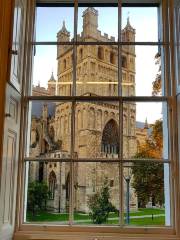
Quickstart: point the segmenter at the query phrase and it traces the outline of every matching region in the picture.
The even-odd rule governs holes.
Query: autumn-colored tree
[[[139,206],[144,207],[151,199],[153,204],[158,204],[162,205],[164,201],[164,175],[163,164],[156,162],[148,161],[146,162],[140,162],[139,164],[135,164],[132,168],[133,180],[132,185],[135,190],[138,197]],[[143,145],[140,146],[138,152],[134,158],[145,158],[158,159],[162,158],[163,141],[162,132],[162,120],[157,120],[153,126],[152,124],[152,131],[150,136]]]
[[[160,53],[157,53],[155,56],[155,64],[158,65],[158,71],[156,75],[155,81],[151,84],[153,84],[152,88],[153,86],[152,95],[155,96],[162,95],[162,84],[161,69],[161,57]]]
[[[154,124],[151,126],[152,130],[151,134],[147,140],[146,140],[144,144],[140,145],[139,150],[135,157],[138,158],[149,158],[158,159],[162,158],[163,141],[163,137],[162,133],[163,129],[162,128],[162,120],[156,120],[155,124]]]

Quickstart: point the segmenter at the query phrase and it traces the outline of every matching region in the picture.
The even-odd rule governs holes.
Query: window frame
[[[170,109],[174,113],[176,110],[174,104],[175,100],[175,96],[173,91],[166,96],[158,97],[121,97],[98,97],[94,96],[88,97],[75,96],[75,94],[71,94],[73,95],[68,97],[56,96],[36,96],[36,97],[28,95],[30,91],[30,80],[31,64],[29,68],[27,65],[24,69],[24,71],[28,70],[27,73],[23,73],[26,75],[24,87],[24,103],[22,111],[22,122],[25,127],[29,117],[27,111],[27,102],[32,100],[36,100],[63,101],[61,100],[68,101],[66,100],[72,101],[72,106],[77,101],[88,101],[105,100],[120,101],[120,113],[121,111],[122,102],[127,100],[130,101],[140,101],[138,102],[146,101],[164,101],[169,103]],[[55,226],[46,225],[46,229],[50,231],[55,230],[59,232],[69,231],[70,227],[76,232],[106,233],[112,232],[117,233],[128,233],[145,234],[149,233],[160,234],[164,233],[172,236],[175,232],[175,212],[173,217],[171,217],[172,226],[168,227],[136,227],[128,226],[124,227],[116,226],[118,227],[107,226],[103,227],[95,226],[92,227],[88,226],[82,226],[82,227],[73,225],[67,226],[63,226],[61,225],[57,227]],[[24,223],[22,219],[23,213],[22,205],[24,201],[23,194],[19,199],[19,209],[21,209],[20,214],[17,214],[19,221],[19,225],[21,230],[25,231],[29,230],[33,231],[40,230],[40,231],[44,229],[44,223],[39,225],[30,224]],[[27,39],[32,41],[34,46],[35,41],[31,38],[34,24],[33,18],[30,17],[28,24],[29,24],[29,31]],[[172,131],[170,135],[170,142],[174,142],[175,128],[174,130],[172,115],[169,115],[169,127],[172,127]],[[21,192],[24,193],[24,181],[25,173],[23,174],[24,163],[22,162],[21,166],[19,171],[22,173],[20,177],[21,187]],[[176,163],[171,160],[176,161],[175,154],[174,150],[170,154],[171,161],[167,161],[171,166],[173,172],[174,170],[174,164]],[[73,80],[74,86],[71,93],[75,93],[76,68],[76,64],[73,64]],[[27,135],[21,132],[21,142],[26,144],[27,147],[29,142],[26,142]],[[165,53],[166,54],[165,58],[169,63],[168,45],[165,40],[164,45],[166,50]],[[76,44],[74,44],[74,55],[73,62],[76,63],[76,55],[77,53]],[[144,45],[155,44],[151,42],[144,43],[137,41],[135,45]],[[33,46],[29,46],[25,51],[30,54],[33,50]],[[174,189],[172,187],[171,194],[172,199],[171,203],[175,201],[174,193]],[[75,1],[75,20],[77,16],[77,1]],[[20,157],[23,162],[24,156],[24,148],[21,152]],[[151,2],[157,6],[158,1],[147,1],[147,6]],[[41,1],[37,1],[39,6],[45,2],[47,2],[47,6],[49,1]],[[119,68],[117,69],[121,69],[121,57],[118,62]],[[99,45],[108,45],[107,41],[104,43],[100,42]],[[123,130],[122,128],[121,119],[119,122],[119,126],[121,126],[121,134]],[[166,14],[164,22],[168,23],[168,18]],[[142,3],[136,4],[136,6],[143,6],[142,1],[138,1]],[[120,82],[121,80],[121,71],[118,71]],[[169,68],[166,73],[168,76],[172,73],[170,72]],[[33,13],[35,10],[35,3],[34,5],[31,10]],[[32,62],[31,57],[26,61],[30,63]],[[77,25],[74,33],[77,37]],[[25,161],[34,160],[29,158],[25,158]],[[74,124],[73,120],[70,126],[74,128]],[[119,44],[119,52],[121,52],[121,48],[121,44]],[[57,159],[51,159],[52,162],[56,162]],[[58,4],[59,0],[52,4]],[[123,43],[122,45],[126,45],[129,43]],[[123,91],[119,87],[119,92]],[[169,149],[174,149],[170,145]],[[173,211],[173,207],[171,205],[171,211]],[[162,162],[166,164],[166,160]],[[170,185],[173,186],[173,181]],[[71,185],[73,180],[71,178]],[[101,5],[104,0],[99,4]],[[44,45],[41,41],[40,44]],[[167,6],[161,6],[164,8]],[[165,32],[165,26],[163,30]],[[97,42],[94,44],[98,45]],[[81,43],[76,43],[79,45]],[[123,112],[121,115],[123,116]],[[74,141],[72,138],[72,142]],[[172,8],[171,13],[172,15]],[[122,181],[121,184],[122,187]],[[73,202],[72,205],[73,208]]]

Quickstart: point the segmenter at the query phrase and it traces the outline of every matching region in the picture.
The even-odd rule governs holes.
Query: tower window
[[[79,56],[80,62],[83,58],[83,49],[81,48],[79,52]]]
[[[104,58],[104,51],[103,47],[98,47],[98,58],[101,60],[105,59]]]
[[[65,60],[64,58],[63,65],[64,70],[66,70],[67,64],[66,58]]]
[[[115,62],[115,55],[112,51],[110,54],[110,63],[115,64],[116,60]]]
[[[122,56],[122,66],[123,68],[127,68],[127,58],[124,56]]]

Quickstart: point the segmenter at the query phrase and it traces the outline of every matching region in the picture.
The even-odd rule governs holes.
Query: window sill
[[[126,240],[180,240],[180,237],[171,235],[159,234],[131,234],[105,233],[85,233],[81,232],[77,233],[73,232],[63,232],[59,233],[55,232],[48,232],[44,231],[42,232],[38,231],[34,232],[29,232],[19,231],[21,232],[16,232],[14,235],[14,240],[31,240],[29,239],[38,240],[88,240],[121,240],[119,239]]]
[[[180,240],[180,236],[175,235],[175,231],[171,227],[159,228],[160,227],[153,228],[147,227],[149,228],[130,228],[128,227],[122,228],[102,227],[96,227],[68,226],[63,226],[37,225],[22,224],[19,231],[15,232],[14,236],[14,240],[31,240],[29,239],[38,240],[78,240],[121,240],[119,239],[126,240]]]

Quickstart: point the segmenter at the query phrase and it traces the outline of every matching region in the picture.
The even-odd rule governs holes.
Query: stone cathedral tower
[[[104,45],[92,46],[85,45],[83,46],[77,47],[76,86],[76,95],[83,95],[117,96],[118,92],[118,51],[117,46],[110,45],[102,46]],[[118,142],[116,143],[114,148],[109,146],[107,141],[102,142],[102,132],[109,120],[113,128],[118,126],[118,104],[107,103],[78,103],[76,107],[76,151],[79,157],[94,157],[93,154],[99,157],[102,155],[102,150],[106,153],[113,153],[117,154],[118,150]],[[57,50],[58,70],[58,83],[57,94],[62,96],[71,95],[72,91],[73,59],[73,48],[70,46],[65,46],[59,45]],[[122,92],[123,96],[135,95],[135,46],[123,46],[122,53]],[[83,31],[78,37],[78,41],[106,41],[110,42],[115,41],[115,37],[108,37],[108,34],[102,35],[98,28],[98,11],[93,8],[87,8],[83,13]],[[124,104],[124,137],[128,136],[127,142],[132,146],[123,154],[126,154],[128,150],[130,157],[134,154],[135,145],[133,141],[135,137],[135,116],[136,112],[135,105],[131,104]],[[135,41],[135,31],[130,24],[129,18],[128,18],[126,27],[123,29],[122,34],[123,41]],[[69,33],[63,21],[63,26],[57,35],[57,41],[61,42],[65,39],[69,41]],[[57,112],[63,112],[64,116],[64,120],[68,125],[70,114],[64,108],[68,108],[67,104],[63,104],[57,108]],[[67,142],[65,139],[69,138],[68,134],[63,134],[62,138]],[[90,149],[96,144],[97,150]],[[65,150],[70,150],[65,146],[64,144]],[[127,144],[123,147],[126,148]]]
[[[74,66],[73,49],[72,45],[57,45],[57,62],[58,66],[57,81],[55,84],[53,74],[50,80],[51,86],[51,90],[55,91],[53,86],[57,86],[57,95],[66,96],[72,95],[73,69],[76,68],[76,95],[95,96],[118,96],[118,50],[117,46],[111,45],[85,45],[77,46],[77,53],[76,66]],[[119,107],[117,102],[107,102],[95,101],[93,102],[80,102],[76,103],[75,114],[75,155],[79,158],[84,159],[107,158],[117,158],[119,151],[119,137],[118,133],[119,123]],[[118,165],[109,163],[89,163],[83,162],[75,164],[75,174],[74,178],[75,184],[74,192],[75,198],[74,206],[77,211],[88,212],[88,197],[100,189],[106,176],[109,181],[111,189],[111,202],[119,209],[119,190]],[[71,107],[70,103],[65,102],[56,104],[54,116],[49,121],[49,132],[53,127],[51,138],[47,139],[47,145],[52,142],[60,144],[58,150],[54,151],[54,155],[60,155],[69,156],[71,149]],[[48,163],[47,170],[44,176],[50,187],[53,179],[57,187],[52,195],[54,200],[52,204],[57,209],[59,204],[58,199],[60,199],[62,212],[69,208],[69,167],[64,163],[55,167]],[[134,103],[126,103],[123,107],[123,130],[124,150],[123,154],[125,158],[133,157],[136,152],[136,138],[135,134],[136,114],[136,108]],[[98,11],[90,6],[83,13],[83,28],[82,33],[77,36],[79,41],[96,41],[101,42],[103,41],[114,42],[115,38],[105,33],[103,34],[98,29]],[[122,92],[123,96],[135,95],[135,48],[132,46],[122,46]],[[127,42],[130,41],[135,41],[135,31],[132,27],[128,18],[126,27],[122,31],[122,40]],[[70,34],[63,21],[63,26],[57,34],[57,42],[71,41]],[[131,208],[137,208],[137,200],[132,190],[131,195]],[[50,150],[46,150],[52,157],[53,153],[52,149],[55,145],[51,144]],[[59,171],[61,172],[59,177]]]

